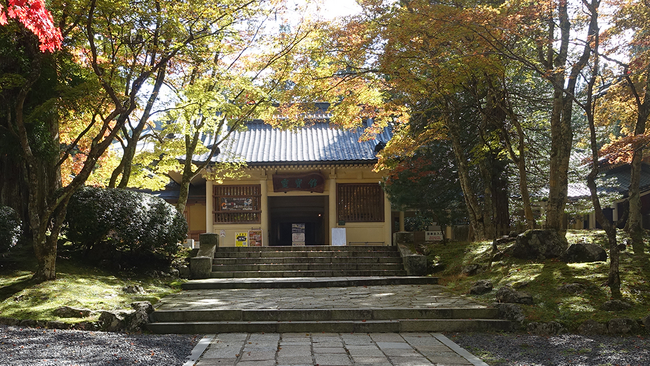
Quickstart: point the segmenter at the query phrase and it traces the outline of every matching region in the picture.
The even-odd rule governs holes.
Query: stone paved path
[[[485,363],[463,350],[441,334],[429,333],[409,333],[395,334],[391,333],[349,334],[323,333],[307,334],[303,333],[263,334],[230,333],[207,336],[202,343],[204,348],[198,347],[195,353],[202,355],[197,359],[188,361],[187,365],[205,366],[220,365],[255,366],[303,365],[338,366],[349,365],[396,366],[442,365],[455,366],[488,366]]]
[[[386,286],[338,287],[325,288],[249,289],[189,290],[165,297],[157,310],[190,310],[201,309],[205,310],[246,309],[306,309],[369,308],[379,309],[386,308],[453,308],[457,307],[470,308],[485,308],[485,306],[477,303],[464,296],[451,295],[445,292],[444,287],[439,285],[390,285]]]

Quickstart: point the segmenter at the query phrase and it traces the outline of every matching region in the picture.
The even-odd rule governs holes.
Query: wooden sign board
[[[325,186],[325,177],[319,172],[308,172],[310,173],[294,174],[276,174],[272,176],[273,186],[274,192],[305,191],[323,193]]]

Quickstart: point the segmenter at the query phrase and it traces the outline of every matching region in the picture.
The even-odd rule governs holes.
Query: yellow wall
[[[336,183],[378,183],[381,179],[382,175],[372,171],[372,166],[368,166],[346,167],[334,167],[324,168],[320,167],[282,168],[246,168],[249,177],[238,180],[224,180],[221,184],[230,185],[260,184],[262,188],[261,207],[261,224],[214,224],[212,210],[212,184],[217,185],[217,182],[207,182],[206,187],[206,206],[208,227],[211,227],[211,232],[226,235],[220,238],[220,246],[235,246],[235,233],[252,229],[263,229],[263,246],[269,245],[269,233],[270,219],[268,215],[268,197],[328,196],[328,203],[322,225],[326,225],[325,244],[331,244],[331,228],[346,227],[346,239],[348,243],[353,242],[357,245],[361,243],[391,245],[391,206],[385,194],[384,197],[384,222],[380,223],[373,222],[363,223],[348,223],[339,227],[336,218]],[[325,176],[325,191],[321,193],[314,193],[302,191],[286,192],[273,192],[272,178],[274,174],[292,174],[303,173],[319,171]]]

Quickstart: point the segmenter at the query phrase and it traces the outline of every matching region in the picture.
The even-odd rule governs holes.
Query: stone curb
[[[489,366],[489,365],[470,353],[466,350],[462,348],[458,345],[442,334],[438,333],[432,333],[433,338],[434,337],[461,356],[466,359],[475,366]]]

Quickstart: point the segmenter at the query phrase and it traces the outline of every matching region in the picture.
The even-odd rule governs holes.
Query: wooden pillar
[[[328,194],[329,194],[328,199],[329,221],[328,236],[330,239],[328,244],[331,245],[332,241],[332,229],[338,226],[336,198],[337,191],[336,190],[336,175],[337,174],[333,173],[329,175]]]
[[[262,246],[269,246],[269,232],[270,228],[269,223],[268,194],[268,184],[265,176],[263,180],[260,181],[261,189],[261,214],[260,221],[261,219],[262,239]]]
[[[206,180],[206,206],[205,204],[206,210],[206,233],[213,233],[214,227],[213,229],[214,224],[213,201],[214,203],[213,194],[213,182],[210,180]]]

